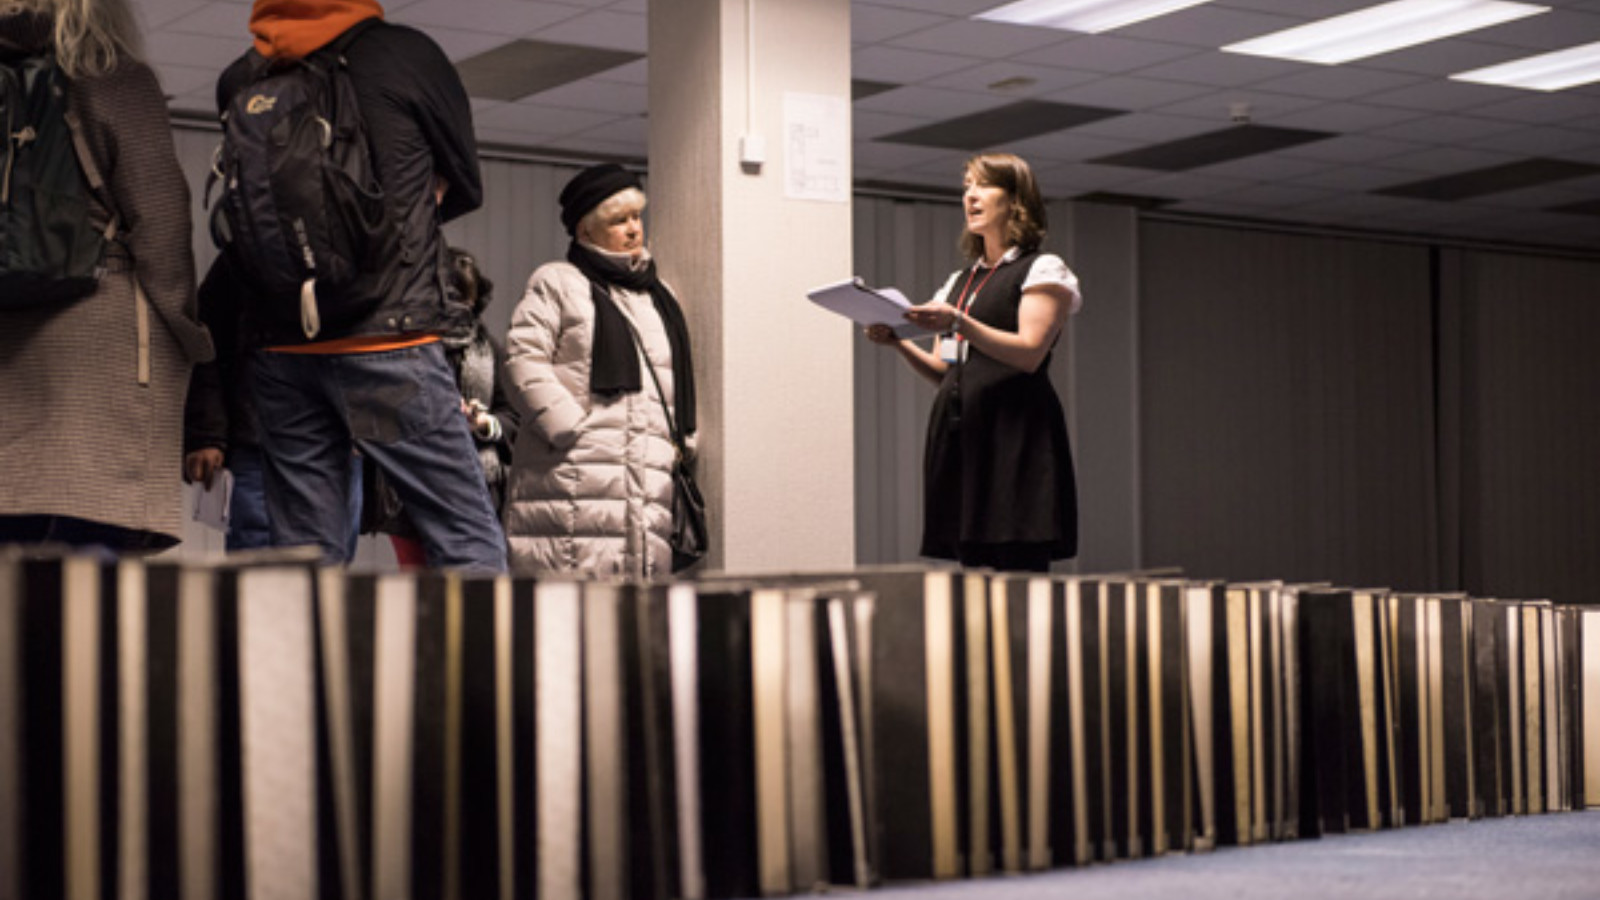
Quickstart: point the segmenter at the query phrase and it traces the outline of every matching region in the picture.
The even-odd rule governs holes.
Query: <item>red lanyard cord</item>
[[[974,263],[959,295],[955,307],[959,315],[965,315],[990,278],[999,269],[999,263],[990,268],[984,278],[979,282],[978,287],[969,294],[968,290],[979,267],[978,263]],[[952,332],[947,336],[960,341],[961,336]]]

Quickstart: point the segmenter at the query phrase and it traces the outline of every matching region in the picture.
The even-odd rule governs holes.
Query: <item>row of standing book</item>
[[[649,584],[343,572],[293,557],[210,565],[0,554],[0,799],[0,886],[0,897],[358,900],[362,898],[721,898],[1042,870],[1360,830],[1600,806],[1600,608],[1276,583],[1232,584],[1161,575],[1029,576],[915,567]]]

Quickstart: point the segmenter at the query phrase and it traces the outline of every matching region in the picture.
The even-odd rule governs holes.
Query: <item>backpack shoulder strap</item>
[[[63,119],[67,125],[73,147],[90,192],[105,205],[110,217],[102,234],[108,242],[115,240],[119,230],[118,223],[119,216],[113,199],[106,185],[102,174],[86,139],[81,120],[70,99],[71,81],[63,72],[58,74],[64,104]]]
[[[341,59],[350,46],[360,37],[372,28],[380,24],[383,20],[375,16],[364,19],[349,27],[335,39],[317,51],[315,55],[328,54]]]

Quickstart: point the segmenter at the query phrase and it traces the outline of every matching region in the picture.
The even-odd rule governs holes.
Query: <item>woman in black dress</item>
[[[866,335],[876,343],[895,346],[915,371],[940,385],[930,417],[924,460],[924,523],[921,554],[959,561],[963,566],[1018,571],[1047,571],[1052,560],[1073,557],[1077,549],[1077,508],[1074,472],[1063,410],[1049,379],[1049,359],[1069,317],[1081,304],[1077,278],[1057,255],[1039,252],[1046,225],[1044,205],[1027,162],[1011,154],[982,154],[966,162],[962,248],[971,264],[953,274],[932,301],[908,310],[906,319],[939,332],[930,353],[908,340],[897,340],[887,325],[870,326]]]

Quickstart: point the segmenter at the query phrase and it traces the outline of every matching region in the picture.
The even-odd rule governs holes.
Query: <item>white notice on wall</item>
[[[845,97],[787,92],[784,96],[784,133],[785,193],[786,198],[848,203],[850,198],[849,102]]]

